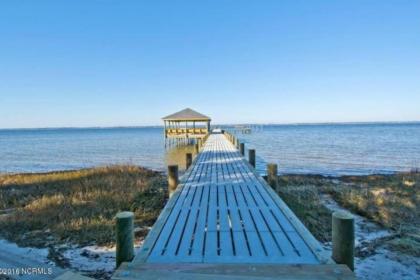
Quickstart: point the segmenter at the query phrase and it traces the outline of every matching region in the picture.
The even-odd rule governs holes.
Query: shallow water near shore
[[[245,142],[247,148],[255,148],[257,152],[257,169],[263,174],[266,162],[277,162],[281,173],[318,174],[337,176],[342,175],[357,175],[377,173],[389,173],[408,170],[420,167],[420,123],[408,123],[404,124],[354,124],[292,125],[271,125],[254,127],[250,134],[242,134],[240,130],[236,130],[237,137]],[[84,168],[101,165],[118,164],[136,164],[156,170],[165,170],[165,166],[170,163],[178,163],[183,165],[185,149],[191,149],[191,147],[165,149],[162,127],[140,127],[134,128],[39,129],[0,130],[0,173],[35,172],[43,172]],[[235,127],[230,127],[230,131],[235,131]]]

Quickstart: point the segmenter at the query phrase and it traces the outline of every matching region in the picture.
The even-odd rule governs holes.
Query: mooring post
[[[116,267],[118,268],[121,263],[131,261],[134,257],[134,226],[133,228],[134,213],[126,211],[124,212],[119,212],[116,216]]]
[[[197,144],[195,144],[194,149],[196,155],[198,155],[199,151],[199,145]]]
[[[176,189],[178,185],[179,181],[178,172],[178,165],[169,165],[168,168],[168,192],[170,198]]]
[[[268,163],[270,164],[267,164],[267,181],[270,186],[274,189],[276,189],[277,185],[277,180],[278,168],[277,164],[272,163]]]
[[[245,154],[245,144],[244,143],[240,143],[240,153],[243,157]]]
[[[354,217],[349,213],[345,211],[337,211],[332,214],[332,243],[333,247],[332,258],[339,264],[346,264],[354,272],[354,246],[355,241],[354,222]]]
[[[191,166],[192,162],[192,153],[186,153],[186,169],[187,169]]]
[[[256,166],[256,154],[255,149],[249,149],[248,152],[249,159],[249,163],[255,168]]]

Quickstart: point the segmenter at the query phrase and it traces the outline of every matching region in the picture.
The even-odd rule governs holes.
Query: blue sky
[[[161,117],[188,106],[209,115],[218,123],[241,123],[245,122],[268,123],[388,121],[420,121],[420,0],[399,0],[247,1],[110,1],[17,1],[0,1],[0,128],[33,127],[148,125],[160,124]]]

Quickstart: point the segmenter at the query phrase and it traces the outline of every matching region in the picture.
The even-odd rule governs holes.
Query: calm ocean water
[[[330,175],[383,173],[408,170],[420,167],[420,124],[411,124],[356,124],[334,125],[289,125],[263,126],[249,134],[237,133],[238,137],[243,140],[248,148],[252,147],[257,150],[257,168],[263,174],[266,162],[277,162],[281,173],[310,173]],[[122,163],[135,164],[164,171],[166,164],[184,160],[185,147],[165,151],[162,128],[149,128],[61,129],[18,130],[0,130],[0,173],[15,172],[40,172],[81,168],[102,165]]]

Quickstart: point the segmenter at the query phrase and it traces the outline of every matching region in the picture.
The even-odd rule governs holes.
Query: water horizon
[[[231,130],[245,143],[247,148],[255,148],[257,152],[257,169],[261,174],[265,173],[266,162],[277,162],[280,174],[315,174],[331,176],[377,174],[386,174],[420,168],[420,122],[384,123],[293,124],[247,124],[254,127],[252,134],[242,134],[240,130],[235,130],[236,125],[213,125],[219,127]],[[185,151],[193,148],[187,147],[165,150],[162,126],[130,127],[59,128],[0,129],[0,173],[24,173],[69,170],[116,164],[133,164],[159,171],[165,171],[167,163],[183,163]]]
[[[408,124],[406,125],[413,124],[415,125],[420,124],[420,120],[414,120],[412,121],[380,121],[340,122],[302,122],[280,123],[254,123],[250,122],[244,123],[213,123],[212,126],[223,127],[229,127],[242,125],[257,126],[286,126],[325,125],[362,125],[387,124],[391,125]],[[59,127],[61,126],[53,127],[28,127],[6,128],[0,128],[0,131],[7,130],[42,130],[81,129],[107,129],[130,128],[162,128],[165,126],[156,124],[154,125],[130,125],[108,126],[67,126]]]

